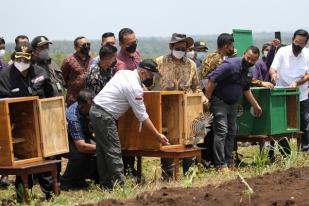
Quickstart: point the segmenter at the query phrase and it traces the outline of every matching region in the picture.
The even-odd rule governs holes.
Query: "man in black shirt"
[[[32,49],[30,45],[28,43],[24,44],[20,44],[15,47],[15,50],[13,64],[10,65],[8,69],[2,70],[0,73],[0,98],[22,97],[29,96],[39,96],[40,98],[49,97],[53,97],[53,90],[48,73],[42,68],[31,63]],[[51,174],[47,173],[43,173],[38,175],[39,182],[41,186],[42,190],[45,194],[47,199],[51,198],[52,184],[51,185],[52,179]],[[15,183],[18,201],[22,201],[22,189],[21,185],[22,183],[21,178],[17,175]],[[31,189],[33,185],[32,176],[30,176],[28,184]]]
[[[2,70],[0,73],[0,98],[14,97],[35,96],[39,96],[40,98],[49,97],[53,96],[53,91],[48,73],[42,68],[31,64],[31,48],[29,44],[27,45],[17,45],[15,49],[15,58],[13,64],[8,67],[8,69]]]
[[[60,67],[51,59],[50,54],[49,45],[53,43],[49,41],[47,37],[43,36],[37,36],[32,40],[31,45],[33,49],[32,63],[45,69],[48,74],[50,78],[53,89],[54,96],[59,96],[64,95],[64,81]]]

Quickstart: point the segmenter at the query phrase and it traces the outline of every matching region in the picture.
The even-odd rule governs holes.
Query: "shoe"
[[[227,162],[227,166],[231,171],[235,171],[236,169],[235,163],[234,159],[229,160]]]
[[[227,167],[219,167],[218,169],[217,167],[217,172],[221,174],[227,174],[231,172],[231,170]]]
[[[8,176],[2,176],[0,180],[0,187],[7,187],[11,184],[10,183],[8,179]]]

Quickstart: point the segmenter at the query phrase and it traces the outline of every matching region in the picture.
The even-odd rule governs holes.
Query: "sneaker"
[[[219,167],[218,169],[217,167],[217,172],[221,174],[227,174],[231,172],[231,170],[227,167]]]

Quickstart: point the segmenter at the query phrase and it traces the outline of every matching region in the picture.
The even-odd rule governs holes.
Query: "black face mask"
[[[142,81],[142,83],[147,87],[149,87],[153,85],[153,78],[149,78],[148,80],[148,78]]]
[[[297,54],[301,53],[301,52],[303,48],[303,47],[300,46],[293,43],[292,45],[293,51]]]
[[[130,53],[134,53],[136,51],[137,45],[135,42],[134,44],[132,44],[126,47],[126,51]]]
[[[81,53],[85,55],[89,55],[90,47],[90,45],[86,44],[82,45],[82,46],[80,50]]]
[[[245,59],[244,57],[242,60],[242,67],[247,69],[253,66],[254,64],[251,63],[246,60]]]
[[[117,61],[115,61],[110,65],[110,68],[116,67],[115,66],[117,63]]]

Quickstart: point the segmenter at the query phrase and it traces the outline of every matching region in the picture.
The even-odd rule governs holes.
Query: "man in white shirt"
[[[276,81],[276,86],[282,86],[299,87],[300,95],[299,94],[300,106],[301,126],[301,130],[304,132],[301,143],[303,151],[309,151],[309,106],[308,91],[309,69],[309,50],[305,47],[308,41],[309,36],[307,30],[299,29],[294,33],[292,41],[292,45],[280,48],[277,53],[274,59],[269,72],[271,77],[272,81]],[[284,150],[289,152],[289,147],[288,150]]]
[[[157,64],[152,60],[147,59],[141,62],[137,70],[124,70],[118,71],[93,100],[94,104],[90,110],[90,119],[94,128],[97,146],[96,150],[97,154],[98,169],[101,186],[107,189],[111,189],[116,182],[121,185],[124,183],[123,164],[121,153],[121,147],[117,129],[116,120],[126,112],[131,107],[138,120],[155,134],[160,142],[164,145],[169,144],[168,139],[162,134],[157,131],[147,114],[143,99],[143,89],[142,85],[143,83],[146,87],[151,85],[153,80],[153,75],[159,75],[157,68]]]

